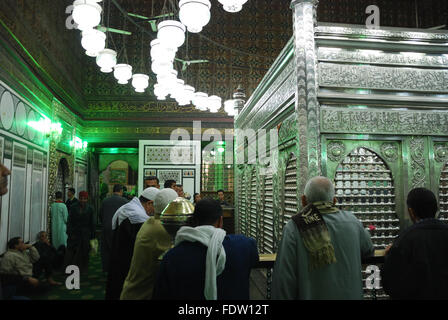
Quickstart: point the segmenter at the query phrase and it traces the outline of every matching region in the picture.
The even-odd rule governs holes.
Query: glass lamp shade
[[[117,63],[117,55],[116,51],[109,49],[104,49],[97,54],[96,61],[97,65],[101,68],[101,72],[108,73],[112,72]]]
[[[173,69],[168,72],[157,75],[157,82],[165,87],[169,88],[173,86],[175,86],[177,79],[178,72],[175,70]]]
[[[222,99],[219,97],[215,95],[213,95],[209,97],[208,100],[209,105],[208,106],[211,112],[216,113],[221,107],[222,103]]]
[[[174,85],[170,91],[171,92],[171,96],[177,100],[179,102],[178,100],[184,99],[184,80],[178,79],[176,81],[175,87]]]
[[[151,68],[153,72],[154,73],[158,75],[161,74],[168,73],[169,71],[173,69],[173,63],[172,61],[158,60],[153,60],[152,63]]]
[[[235,104],[234,100],[228,100],[224,102],[224,109],[226,113],[230,116],[235,116]]]
[[[182,46],[185,41],[185,36],[186,28],[181,22],[173,20],[166,20],[158,23],[158,33],[157,37],[160,41],[163,46],[176,49],[181,46]]]
[[[189,85],[185,85],[184,88],[184,95],[186,99],[190,102],[193,101],[195,94],[195,88]]]
[[[73,9],[72,16],[75,23],[78,24],[78,29],[83,31],[89,29],[96,27],[101,22],[101,18],[102,8],[95,0],[76,0],[73,4],[74,8]]]
[[[243,6],[248,0],[218,0],[223,6],[223,7],[225,11],[233,13],[241,11]]]
[[[210,0],[181,0],[179,3],[180,12],[179,10],[179,18],[182,23],[186,26],[189,32],[194,33],[198,33],[202,31],[203,27],[209,23],[211,15],[210,11],[211,5]]]
[[[154,86],[154,93],[156,96],[158,100],[165,100],[167,96],[169,93],[168,89],[162,85],[158,83],[157,82]]]
[[[196,92],[193,100],[193,104],[200,110],[203,111],[207,110],[208,100],[208,96],[206,93],[202,92]]]
[[[131,66],[127,64],[117,64],[114,68],[114,76],[118,81],[119,84],[128,84],[128,82],[132,77],[132,66]]]
[[[92,57],[96,57],[100,51],[105,50],[106,35],[104,32],[94,29],[89,29],[82,32],[82,38],[81,42],[82,46],[86,51],[86,55]]]
[[[143,93],[145,90],[149,85],[149,76],[148,76],[144,74],[134,74],[132,77],[132,84],[135,89],[136,92]]]
[[[175,55],[177,51],[177,49],[169,47],[163,46],[158,38],[154,40],[150,43],[151,46],[151,52],[150,50],[151,59],[157,61],[174,61]]]

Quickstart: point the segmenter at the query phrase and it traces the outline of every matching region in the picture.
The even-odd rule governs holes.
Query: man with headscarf
[[[160,215],[167,205],[179,196],[171,187],[160,191],[156,196],[154,202],[154,207],[155,211],[154,216],[147,220],[142,226],[137,235],[130,269],[124,284],[120,299],[125,300],[148,300],[152,298],[153,288],[159,264],[158,257],[171,247],[171,237],[162,224],[160,220]]]
[[[113,188],[113,194],[109,197],[103,200],[101,205],[100,214],[100,220],[102,223],[101,246],[101,253],[103,272],[108,272],[109,268],[110,259],[112,244],[112,219],[115,214],[119,208],[128,203],[128,200],[123,197],[123,186],[119,184],[115,184]]]
[[[153,299],[174,300],[249,300],[249,278],[251,269],[258,263],[259,257],[255,240],[242,235],[229,235],[222,229],[223,223],[222,208],[217,200],[205,199],[197,203],[189,226],[181,227],[175,236],[175,247],[165,254],[159,269],[153,294]]]
[[[339,210],[335,205],[336,201],[333,183],[327,177],[314,177],[306,184],[302,201],[303,209],[285,225],[274,268],[272,286],[272,298],[282,300],[305,299],[332,299],[343,300],[363,298],[362,268],[361,261],[362,257],[372,256],[374,250],[369,233],[364,228],[362,224],[353,213]]]
[[[151,187],[144,190],[141,194],[139,198],[135,197],[128,203],[119,208],[113,217],[112,222],[113,237],[109,271],[106,286],[106,300],[119,300],[123,285],[129,270],[132,259],[136,237],[142,225],[148,220],[149,216],[154,214],[154,199],[161,190]]]

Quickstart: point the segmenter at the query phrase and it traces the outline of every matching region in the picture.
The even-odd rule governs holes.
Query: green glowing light
[[[226,150],[225,149],[221,147],[217,149],[218,151],[218,152],[222,153]]]

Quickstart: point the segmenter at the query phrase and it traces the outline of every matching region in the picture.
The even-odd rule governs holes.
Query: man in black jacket
[[[436,197],[430,190],[423,188],[417,188],[410,191],[407,200],[408,212],[414,224],[401,233],[387,252],[381,275],[385,292],[390,295],[392,299],[448,299],[448,225],[435,218],[438,207]]]
[[[117,210],[124,205],[128,203],[128,200],[123,197],[123,186],[119,184],[115,184],[113,188],[113,194],[109,197],[103,200],[100,211],[100,220],[102,223],[101,248],[101,253],[103,272],[109,272],[110,257],[112,248],[112,219]]]

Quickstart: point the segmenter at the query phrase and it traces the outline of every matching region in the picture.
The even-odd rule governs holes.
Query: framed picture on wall
[[[163,169],[159,169],[157,172],[159,180],[160,180],[160,185],[163,185],[165,181],[170,180],[175,180],[177,184],[181,184],[182,182],[182,170],[175,170],[169,169],[167,170]]]
[[[144,169],[144,177],[153,176],[157,176],[157,170],[155,169]]]
[[[127,183],[127,171],[124,169],[110,169],[110,174],[109,183],[112,184],[121,184],[126,185]]]
[[[194,178],[195,176],[195,170],[183,170],[183,177],[186,178]]]

